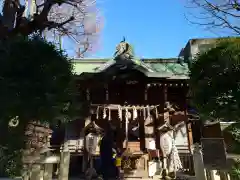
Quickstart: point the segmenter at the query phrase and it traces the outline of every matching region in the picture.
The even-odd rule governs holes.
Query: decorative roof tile
[[[158,77],[176,79],[188,79],[188,77],[189,71],[187,63],[178,63],[178,61],[175,57],[175,59],[144,59],[140,60],[136,59],[132,62],[146,70],[146,75],[150,77]],[[80,74],[85,72],[85,73],[89,72],[90,73],[97,73],[102,71],[110,67],[115,64],[115,60],[111,59],[93,59],[89,60],[85,59],[83,60],[73,61],[74,71],[76,74],[80,75]]]

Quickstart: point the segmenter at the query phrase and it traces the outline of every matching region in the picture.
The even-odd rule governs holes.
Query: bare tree
[[[204,26],[210,30],[214,30],[214,29],[222,31],[226,30],[236,35],[240,35],[240,1],[238,0],[187,0],[187,6],[189,9],[188,15],[186,17],[190,23]]]
[[[4,0],[3,5],[2,14],[0,14],[0,39],[8,38],[20,34],[24,36],[27,36],[37,32],[38,33],[45,33],[45,36],[49,37],[53,35],[53,39],[56,37],[62,37],[67,36],[76,43],[79,48],[81,48],[80,55],[84,54],[87,50],[91,49],[97,39],[100,27],[100,18],[100,14],[96,6],[96,0]]]

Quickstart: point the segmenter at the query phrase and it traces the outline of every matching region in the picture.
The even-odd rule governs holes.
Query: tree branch
[[[84,41],[95,41],[95,38],[91,38],[88,36],[94,36],[98,33],[96,29],[97,18],[92,23],[90,18],[87,22],[84,18],[89,18],[93,13],[96,17],[97,12],[92,12],[90,6],[94,4],[95,0],[45,0],[43,4],[41,0],[39,0],[40,4],[38,6],[36,3],[36,14],[31,14],[30,18],[23,16],[25,9],[25,5],[20,4],[20,0],[4,0],[3,13],[4,14],[0,15],[0,40],[15,36],[19,34],[26,36],[30,35],[35,32],[42,32],[45,30],[52,32],[53,31],[59,31],[59,34],[68,36],[76,42],[80,44],[89,44]],[[86,26],[86,23],[89,23],[90,25]]]
[[[223,29],[227,29],[231,31],[235,34],[240,35],[240,27],[239,23],[240,17],[240,11],[239,13],[240,7],[239,9],[240,5],[236,0],[224,1],[219,1],[199,0],[191,0],[190,3],[196,6],[194,7],[203,11],[197,14],[201,16],[194,16],[193,20],[189,20],[189,22],[203,26],[210,28],[208,29],[213,29],[213,28],[218,30]],[[196,11],[193,13],[196,14]]]

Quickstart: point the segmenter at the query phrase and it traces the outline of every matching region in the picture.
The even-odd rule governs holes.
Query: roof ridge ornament
[[[134,56],[133,49],[133,48],[127,41],[126,43],[126,39],[124,35],[123,38],[123,40],[117,45],[116,50],[114,54],[114,59],[117,60],[132,60]]]

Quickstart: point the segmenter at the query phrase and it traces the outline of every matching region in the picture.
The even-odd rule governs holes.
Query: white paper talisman
[[[160,145],[163,155],[163,156],[167,156],[171,153],[172,147],[172,137],[169,133],[165,133],[161,135],[160,138]]]

